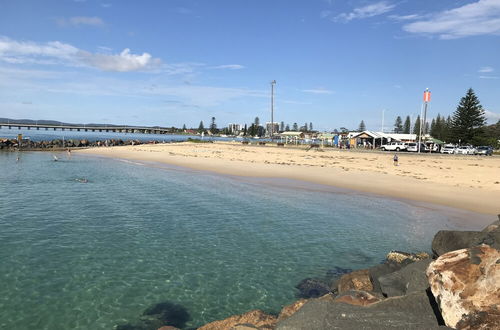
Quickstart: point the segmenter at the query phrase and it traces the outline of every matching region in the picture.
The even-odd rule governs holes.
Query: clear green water
[[[191,318],[186,327],[195,327],[210,321],[257,308],[272,312],[295,300],[295,286],[302,278],[321,276],[334,267],[361,268],[376,264],[392,249],[411,251],[428,250],[434,233],[439,229],[460,227],[459,214],[439,212],[393,200],[342,192],[291,182],[234,178],[164,166],[153,167],[116,160],[77,156],[68,161],[63,154],[56,163],[49,153],[23,153],[18,163],[15,153],[0,153],[0,329],[113,329],[115,325],[136,321],[146,308],[159,302],[168,301],[185,306]],[[87,178],[89,183],[78,183],[75,178]],[[472,226],[479,229],[483,223]]]

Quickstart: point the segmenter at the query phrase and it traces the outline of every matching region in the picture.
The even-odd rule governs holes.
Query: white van
[[[408,146],[407,145],[406,143],[402,142],[391,142],[387,144],[381,146],[381,150],[384,151],[406,151]]]

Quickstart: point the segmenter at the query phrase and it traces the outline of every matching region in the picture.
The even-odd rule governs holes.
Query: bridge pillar
[[[37,130],[41,129],[39,128],[41,127],[37,127]]]

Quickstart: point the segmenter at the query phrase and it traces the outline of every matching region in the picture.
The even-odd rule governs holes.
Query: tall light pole
[[[276,83],[276,80],[272,80],[274,81],[271,81],[271,135],[270,133],[271,141],[272,141],[274,133],[274,87]]]
[[[384,118],[386,109],[383,109],[382,112],[382,123],[381,130],[383,134],[384,132]]]
[[[428,105],[431,99],[431,93],[428,88],[425,89],[423,98],[424,104],[424,109],[423,118],[422,116],[422,112],[421,115],[420,130],[418,146],[418,151],[420,154],[421,148],[422,133],[424,133],[425,135],[426,118],[427,113]]]

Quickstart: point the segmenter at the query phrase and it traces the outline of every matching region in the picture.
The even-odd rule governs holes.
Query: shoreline
[[[500,185],[493,183],[500,180],[500,158],[456,158],[448,160],[440,155],[433,156],[426,155],[424,159],[416,155],[411,155],[411,161],[418,163],[410,166],[410,160],[400,153],[400,167],[393,166],[391,160],[392,154],[372,154],[364,152],[329,150],[322,152],[283,148],[239,145],[234,143],[213,143],[207,144],[178,143],[100,148],[93,148],[75,151],[75,154],[86,154],[131,160],[163,163],[206,172],[243,177],[290,179],[393,198],[428,203],[470,211],[487,215],[495,215],[500,213]],[[479,179],[495,182],[468,187],[468,178],[452,185],[444,181],[444,177],[459,177],[455,173],[467,175],[471,168],[475,169]],[[422,162],[437,163],[443,163],[438,166],[443,169],[443,177],[435,177],[436,165],[429,165],[430,171],[423,170]],[[419,173],[411,173],[411,169],[419,169]],[[321,160],[328,157],[327,163]]]

